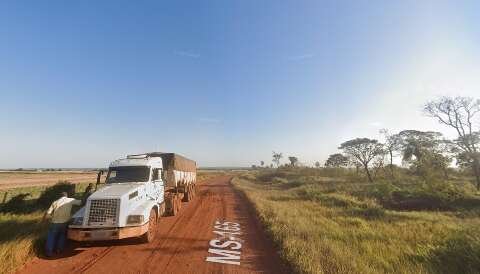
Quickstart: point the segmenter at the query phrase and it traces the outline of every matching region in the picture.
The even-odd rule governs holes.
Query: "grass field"
[[[42,253],[48,224],[41,222],[44,211],[36,204],[36,200],[48,186],[31,186],[2,190],[0,192],[0,198],[3,198],[4,193],[8,191],[7,199],[19,194],[29,194],[26,201],[26,209],[21,213],[0,213],[0,273],[12,273],[16,268],[37,255]],[[77,183],[75,186],[76,194],[76,198],[80,198],[82,194],[89,182],[95,183],[96,175],[94,178],[84,183]],[[214,171],[198,172],[199,181],[217,176],[223,172]],[[21,173],[15,175],[16,180],[21,180]],[[52,180],[47,178],[48,182],[58,178],[56,173]],[[31,177],[32,173],[26,173],[27,178]],[[39,174],[43,177],[44,174]]]
[[[256,208],[258,214],[267,231],[277,245],[284,260],[298,273],[480,273],[480,198],[473,193],[469,198],[468,208],[461,208],[438,210],[408,210],[390,209],[373,195],[366,195],[384,187],[383,184],[373,184],[357,182],[348,178],[328,178],[314,173],[305,175],[301,170],[279,174],[248,173],[233,180],[234,186],[244,192]]]
[[[0,213],[0,266],[1,264],[0,273],[11,273],[20,265],[42,250],[46,234],[48,227],[48,223],[42,223],[41,220],[44,212],[36,207],[35,201],[46,188],[46,186],[31,186],[33,187],[16,188],[0,192],[1,198],[8,191],[8,197],[12,197],[18,194],[29,193],[26,201],[28,209],[23,213]],[[76,185],[76,196],[78,199],[89,183],[80,183]]]
[[[95,182],[98,173],[91,171],[57,171],[53,172],[49,171],[42,172],[16,171],[11,171],[5,172],[5,171],[0,173],[0,190],[15,188],[19,188],[31,186],[38,186],[40,185],[45,186],[54,184],[59,181],[68,181],[72,183],[78,183]]]

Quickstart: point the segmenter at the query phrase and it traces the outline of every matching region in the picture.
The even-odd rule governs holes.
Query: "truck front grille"
[[[90,225],[116,225],[117,219],[117,214],[119,206],[119,199],[104,199],[100,200],[90,200],[90,207],[88,223]]]

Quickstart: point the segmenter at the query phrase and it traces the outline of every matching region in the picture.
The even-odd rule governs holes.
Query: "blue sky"
[[[410,128],[446,130],[421,114],[421,104],[440,95],[480,96],[479,64],[480,26],[477,12],[480,8],[479,1],[118,1],[6,1],[0,4],[0,120],[3,130],[0,136],[0,168],[25,167],[89,167],[106,166],[112,160],[128,154],[154,150],[178,152],[195,159],[203,166],[239,166],[255,164],[262,160],[270,163],[272,150],[299,157],[301,161],[308,164],[326,159],[342,141],[356,137],[377,137],[380,127],[395,130]]]

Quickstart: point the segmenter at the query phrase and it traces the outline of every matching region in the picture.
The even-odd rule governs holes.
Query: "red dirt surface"
[[[37,258],[25,265],[18,273],[143,273],[287,273],[270,241],[268,240],[257,221],[254,212],[248,202],[232,188],[229,177],[218,177],[199,184],[197,194],[192,201],[183,204],[179,215],[172,217],[162,217],[157,228],[156,240],[149,244],[141,244],[137,239],[128,239],[120,241],[95,243],[91,246],[80,246],[75,244],[60,258],[49,259]],[[207,256],[217,256],[208,252],[210,240],[218,238],[213,232],[216,220],[228,222],[234,222],[240,224],[242,234],[238,238],[242,239],[240,265],[226,264],[206,261]]]

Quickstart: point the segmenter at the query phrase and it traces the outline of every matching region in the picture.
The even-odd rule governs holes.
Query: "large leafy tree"
[[[298,158],[294,156],[289,156],[288,158],[290,162],[290,164],[293,168],[294,167],[298,165]]]
[[[374,139],[364,138],[358,138],[344,142],[340,145],[339,149],[343,150],[344,153],[350,156],[355,159],[358,163],[362,165],[367,175],[369,181],[373,183],[373,180],[369,169],[369,165],[372,160],[383,153],[383,145]]]
[[[405,130],[398,133],[399,139],[399,148],[401,149],[403,161],[408,162],[412,160],[412,159],[421,160],[424,155],[429,151],[433,150],[439,145],[442,134],[438,132],[428,131],[409,130]]]
[[[328,156],[330,157],[326,160],[325,165],[327,167],[338,167],[347,166],[349,162],[349,158],[339,153],[338,153]]]
[[[398,142],[402,155],[402,160],[407,163],[411,164],[416,168],[416,173],[425,177],[433,175],[437,169],[444,172],[444,176],[448,178],[447,168],[451,162],[451,158],[449,154],[451,150],[451,142],[444,139],[441,133],[431,131],[405,130],[398,133]]]
[[[435,118],[438,122],[447,126],[455,130],[457,134],[457,138],[454,142],[458,151],[459,157],[463,162],[465,164],[469,165],[473,171],[476,179],[477,189],[480,190],[480,153],[479,149],[480,145],[480,137],[479,139],[480,130],[478,120],[478,113],[480,113],[480,100],[467,97],[443,97],[429,102],[424,106],[424,111],[426,115]]]

